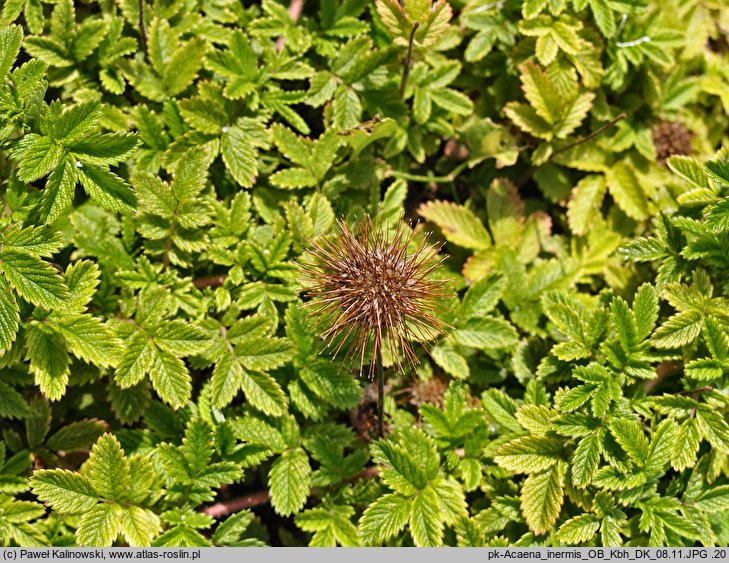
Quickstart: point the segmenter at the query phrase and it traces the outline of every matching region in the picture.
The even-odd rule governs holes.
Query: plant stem
[[[551,155],[542,164],[529,166],[529,168],[516,183],[519,188],[526,184],[540,167],[552,161],[554,157],[574,147],[589,141],[598,136],[617,123],[627,118],[626,113],[622,113],[618,116],[587,135],[569,143],[553,151]]]
[[[224,284],[227,278],[227,274],[221,274],[200,278],[194,279],[193,284],[196,288],[201,289],[208,287],[218,287]]]
[[[144,11],[144,0],[138,0],[139,21],[140,35],[142,47],[143,51],[146,53],[147,49],[147,38],[145,26]]]
[[[270,491],[266,490],[247,494],[242,496],[219,502],[199,509],[203,513],[218,518],[243,510],[266,504],[271,501]],[[366,479],[372,479],[379,476],[379,467],[370,465],[354,476],[342,479],[342,483],[351,483]],[[313,487],[310,491],[310,495],[315,496],[320,494],[326,490],[322,487]],[[454,451],[458,457],[462,458],[466,455],[464,448],[459,448]]]
[[[384,372],[382,362],[381,352],[378,351],[376,358],[376,366],[375,364],[378,389],[377,404],[378,402],[378,436],[380,439],[384,438]]]
[[[268,503],[271,497],[269,491],[266,490],[246,495],[227,501],[214,504],[205,508],[202,512],[210,516],[217,518],[246,509]]]
[[[466,161],[455,167],[450,173],[445,176],[436,176],[412,174],[396,170],[392,170],[390,173],[392,177],[416,182],[429,183],[452,183],[462,171],[468,166],[468,162]]]
[[[653,379],[645,381],[643,385],[645,394],[648,395],[657,387],[666,381],[674,377],[683,373],[684,365],[682,361],[672,360],[660,362],[656,368],[656,377]]]
[[[303,10],[305,0],[291,0],[288,11],[289,15],[295,24],[300,17]],[[285,36],[280,36],[277,40],[275,48],[277,53],[278,52],[282,51],[285,44]]]
[[[589,134],[563,146],[553,152],[549,159],[550,161],[555,156],[576,146],[584,143],[598,136],[617,123],[627,118],[626,113],[622,113],[610,121]]]
[[[266,504],[272,499],[269,490],[265,490],[248,494],[238,497],[216,503],[203,508],[200,511],[205,514],[216,518],[220,518],[229,514],[252,508]],[[369,479],[376,478],[379,474],[379,468],[376,466],[370,466],[353,476],[342,480],[342,483],[350,483],[365,479]],[[319,495],[323,493],[325,489],[321,487],[313,487],[310,491],[310,495]],[[457,450],[457,455],[464,456]]]
[[[412,58],[412,54],[414,41],[414,37],[415,33],[420,26],[420,22],[414,22],[410,33],[406,57],[403,63],[403,69],[400,87],[400,95],[403,96],[405,91],[409,75]]]

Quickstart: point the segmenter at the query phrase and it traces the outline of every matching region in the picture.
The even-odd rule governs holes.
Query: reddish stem
[[[202,512],[210,516],[218,518],[242,510],[266,504],[272,499],[268,491],[260,491],[254,493],[235,498],[206,507]],[[379,468],[375,466],[370,466],[352,477],[342,480],[346,483],[353,482],[363,479],[373,478],[379,475]],[[318,487],[312,489],[311,493],[314,494],[322,490]]]
[[[193,284],[196,288],[201,289],[208,287],[218,287],[223,285],[227,278],[227,274],[222,274],[195,279],[193,280]]]
[[[666,380],[683,372],[683,363],[679,360],[669,360],[659,363],[656,367],[656,378],[644,382],[644,390],[647,395],[651,393],[656,387]]]
[[[205,514],[217,518],[246,509],[266,504],[272,499],[268,491],[260,491],[255,493],[250,494],[217,503],[207,507],[201,511]],[[349,478],[343,479],[342,483],[349,483],[361,480],[374,478],[379,475],[379,468],[376,466],[369,466],[357,474]],[[455,453],[460,457],[464,457],[465,453],[463,448],[458,448]],[[322,491],[320,487],[316,487],[311,489],[311,494],[315,494]]]
[[[304,0],[291,0],[288,12],[293,21],[297,22],[303,10]],[[279,52],[282,50],[285,44],[285,36],[281,36],[277,39],[276,46],[276,51]]]
[[[249,508],[265,504],[269,502],[271,497],[269,491],[261,491],[255,493],[214,504],[205,508],[202,512],[207,515],[217,518]]]

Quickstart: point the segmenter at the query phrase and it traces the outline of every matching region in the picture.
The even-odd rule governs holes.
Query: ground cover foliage
[[[0,175],[3,204],[0,235],[0,544],[70,546],[388,545],[392,546],[727,545],[729,541],[729,337],[729,154],[723,152],[729,123],[729,10],[722,1],[548,0],[505,1],[357,0],[300,2],[217,0],[5,0],[0,33]],[[431,230],[446,259],[432,275],[450,288],[440,315],[447,328],[416,349],[421,364],[401,370],[385,341],[387,438],[377,441],[374,393],[352,360],[343,365],[323,350],[299,269],[311,241],[332,232],[339,217],[353,225],[365,212],[394,227],[400,216],[420,221],[412,248]]]

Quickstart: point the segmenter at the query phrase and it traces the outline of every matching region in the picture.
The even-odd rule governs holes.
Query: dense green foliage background
[[[685,545],[729,544],[729,301],[729,154],[718,150],[729,141],[729,7],[721,0],[546,0],[504,1],[358,0],[305,2],[302,13],[276,0],[144,0],[88,0],[4,0],[0,36],[0,173],[3,209],[0,225],[0,544],[5,545]],[[443,318],[451,328],[417,351],[423,360],[416,371],[388,369],[388,439],[373,441],[376,411],[367,382],[329,358],[301,304],[306,297],[297,264],[311,239],[329,232],[340,215],[351,221],[366,212],[393,222],[403,213],[446,242],[447,259],[436,275],[454,288]],[[405,82],[402,69],[412,32],[412,64]]]

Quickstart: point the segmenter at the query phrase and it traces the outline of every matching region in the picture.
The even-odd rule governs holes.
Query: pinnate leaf
[[[573,546],[590,540],[597,532],[600,527],[599,519],[595,515],[587,514],[583,514],[570,519],[563,523],[560,527],[557,533],[557,537],[563,544]]]
[[[68,289],[60,276],[52,266],[35,256],[15,250],[2,250],[0,268],[10,283],[22,297],[34,304],[49,309],[58,308],[64,306],[64,300],[69,297]]]
[[[435,490],[431,487],[426,487],[416,496],[412,502],[410,522],[410,529],[415,545],[419,547],[438,547],[442,545],[444,525],[441,513],[438,506],[438,498]]]
[[[202,353],[210,346],[209,338],[206,332],[194,324],[187,322],[174,320],[162,323],[155,331],[154,340],[159,348],[176,356],[184,356]]]
[[[293,348],[291,344],[287,339],[272,337],[262,338],[245,339],[236,346],[236,351],[241,364],[246,368],[250,370],[269,370],[274,369],[283,365],[290,360],[293,354]]]
[[[563,107],[562,101],[556,88],[547,74],[542,71],[538,66],[532,63],[526,63],[520,67],[522,86],[526,97],[539,116],[551,125],[556,124],[560,117]]]
[[[83,546],[94,547],[110,547],[119,535],[122,526],[123,510],[120,505],[113,503],[111,504],[101,503],[96,505],[82,515],[76,534],[76,538],[79,544]]]
[[[111,366],[115,364],[122,351],[122,343],[100,319],[89,315],[67,315],[58,320],[56,325],[63,336],[71,352],[78,357],[88,363],[103,366]]]
[[[46,440],[46,445],[50,448],[54,450],[72,451],[90,448],[105,431],[105,424],[99,420],[93,419],[91,420],[82,420],[70,423],[59,430]]]
[[[60,233],[48,227],[32,226],[21,228],[16,225],[14,225],[4,231],[3,238],[3,248],[9,250],[15,250],[19,252],[24,252],[41,257],[50,257],[61,249],[64,245],[63,237]]]
[[[241,388],[244,372],[236,356],[232,353],[226,353],[218,360],[213,371],[212,378],[212,401],[214,406],[221,409],[230,403]]]
[[[577,444],[572,459],[572,478],[575,485],[583,488],[590,484],[599,466],[600,454],[600,446],[599,437],[596,433],[586,436]]]
[[[244,371],[242,374],[242,380],[241,385],[247,399],[254,407],[267,414],[278,416],[284,414],[287,401],[286,396],[278,381],[268,374],[260,371]]]
[[[31,478],[31,487],[37,498],[59,512],[70,514],[79,514],[88,512],[97,504],[99,497],[87,479],[78,473],[62,469],[55,469],[51,470],[37,470]]]
[[[23,36],[22,29],[16,25],[12,25],[0,30],[0,79],[2,79],[11,69],[19,52]]]
[[[625,162],[620,162],[611,167],[606,175],[607,185],[608,189],[620,208],[630,217],[637,220],[643,220],[648,218],[648,202],[644,191],[633,168]]]
[[[613,436],[623,449],[635,463],[642,465],[647,460],[649,449],[649,443],[647,438],[644,434],[638,421],[620,418],[611,421],[610,426],[610,430]]]
[[[564,499],[563,484],[566,465],[559,463],[540,473],[536,473],[528,476],[521,490],[521,507],[522,513],[529,527],[535,534],[540,535],[547,533],[558,519]]]
[[[518,339],[518,334],[512,325],[505,320],[493,317],[485,316],[478,318],[473,318],[454,331],[453,336],[454,340],[460,345],[484,349],[491,349],[508,347],[514,345]]]
[[[21,394],[7,383],[0,381],[0,416],[8,418],[24,418],[30,413],[30,408],[27,402]]]
[[[516,473],[533,473],[545,470],[558,463],[561,449],[561,440],[556,437],[542,436],[524,436],[513,440],[497,449],[494,460],[498,465]]]
[[[178,409],[185,405],[191,397],[192,389],[192,384],[189,372],[183,361],[175,356],[165,351],[155,349],[152,354],[149,370],[153,386],[161,398],[174,408]]]
[[[656,347],[661,348],[676,348],[687,345],[695,340],[700,335],[702,324],[702,316],[698,311],[682,311],[671,317],[656,330],[651,340]]]
[[[588,229],[591,225],[594,217],[598,213],[603,200],[606,189],[604,176],[600,175],[588,175],[579,181],[573,190],[568,205],[567,215],[570,228],[575,235],[583,235],[587,233]]]
[[[418,211],[419,215],[437,225],[441,230],[448,241],[460,246],[474,250],[485,249],[491,247],[491,238],[483,224],[470,209],[447,201],[433,201],[421,206]]]
[[[242,120],[236,125],[225,129],[221,138],[221,152],[224,163],[238,184],[244,187],[252,187],[258,172],[258,156],[257,147],[267,146],[265,129],[259,123],[252,120]]]
[[[85,465],[83,473],[99,496],[108,500],[122,500],[126,497],[130,483],[130,476],[129,467],[120,444],[116,438],[110,434],[102,435],[92,449],[91,455]]]
[[[20,320],[19,307],[14,294],[10,288],[3,279],[0,279],[0,350],[5,350],[9,349],[16,338]]]
[[[76,170],[73,159],[67,156],[60,160],[58,164],[48,178],[41,197],[39,212],[41,220],[46,223],[51,223],[60,217],[67,208],[71,206],[77,181]]]
[[[139,383],[150,370],[152,368],[154,356],[153,349],[148,336],[143,332],[140,331],[135,333],[126,340],[124,344],[125,348],[115,372],[115,381],[124,389],[131,387]]]
[[[305,503],[311,487],[311,469],[306,452],[301,448],[295,448],[284,452],[273,464],[269,476],[269,483],[274,510],[280,515],[287,516],[301,510]]]
[[[380,545],[385,541],[402,531],[410,520],[411,510],[411,502],[401,494],[391,493],[379,497],[365,510],[359,523],[360,534],[365,545],[375,546]]]
[[[130,547],[145,547],[151,545],[152,541],[159,533],[161,529],[160,519],[155,513],[150,510],[137,506],[132,505],[124,508],[121,517],[121,523],[120,530]]]

